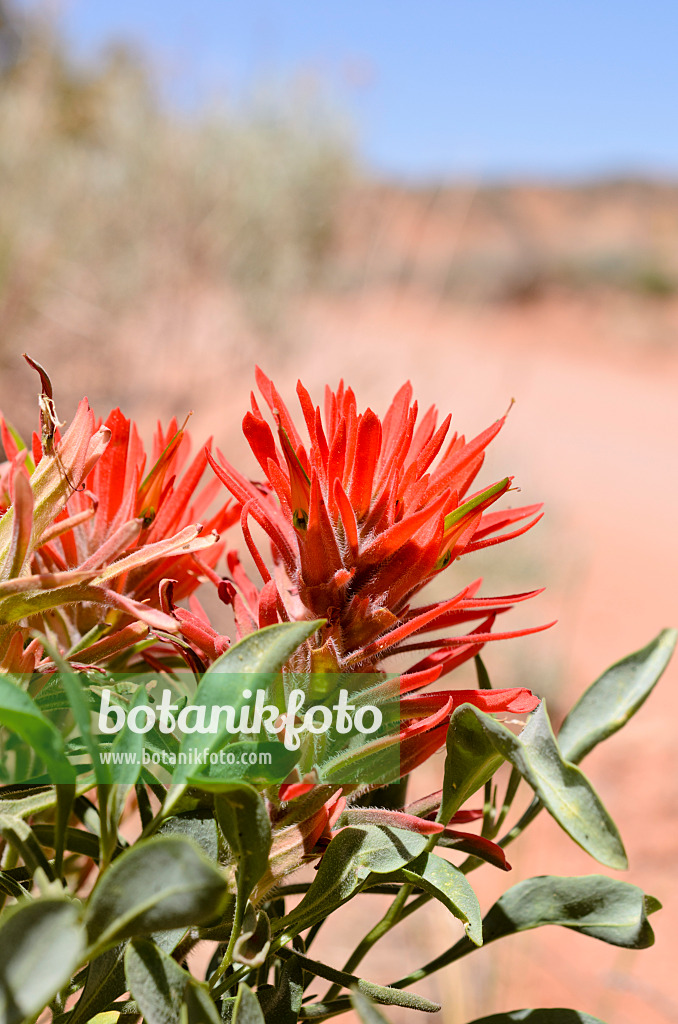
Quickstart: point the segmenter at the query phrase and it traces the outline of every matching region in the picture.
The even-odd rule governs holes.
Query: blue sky
[[[90,54],[112,37],[127,37],[155,55],[171,96],[183,103],[221,90],[235,97],[247,93],[258,80],[283,81],[306,72],[324,81],[326,92],[354,123],[359,150],[370,167],[386,175],[423,180],[436,177],[575,176],[634,173],[678,175],[677,101],[678,97],[678,6],[674,0],[648,0],[644,3],[615,0],[284,0],[61,0],[64,31],[81,53]]]

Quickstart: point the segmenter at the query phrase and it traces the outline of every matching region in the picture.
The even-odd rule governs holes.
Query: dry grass
[[[170,113],[160,100],[145,62],[123,47],[112,48],[92,67],[79,66],[70,56],[53,25],[40,20],[16,21],[21,42],[17,53],[0,11],[0,43],[4,42],[5,65],[0,74],[0,335],[5,341],[0,358],[30,337],[50,335],[59,346],[96,337],[103,349],[111,322],[153,293],[167,294],[197,280],[203,285],[236,289],[258,326],[271,327],[285,301],[320,278],[332,236],[336,202],[351,174],[350,151],[340,125],[308,91],[291,88],[273,103],[261,99],[245,109],[202,110],[189,118]]]

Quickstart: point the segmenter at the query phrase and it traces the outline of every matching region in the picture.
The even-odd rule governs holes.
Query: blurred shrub
[[[291,89],[275,102],[253,102],[247,110],[203,110],[188,117],[169,112],[159,98],[146,61],[125,46],[112,47],[91,67],[75,62],[52,24],[33,16],[21,18],[0,4],[0,255],[0,335],[5,336],[38,314],[49,316],[63,298],[87,310],[90,328],[144,293],[194,279],[236,286],[261,324],[273,319],[281,302],[321,274],[333,229],[335,203],[350,175],[350,160],[345,135],[307,91]]]

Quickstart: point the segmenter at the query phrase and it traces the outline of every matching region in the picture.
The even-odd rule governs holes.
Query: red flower
[[[33,435],[32,456],[1,416],[0,433],[8,462],[0,470],[0,500],[7,506],[0,521],[0,657],[9,665],[24,664],[23,644],[2,635],[2,623],[15,623],[24,618],[48,614],[53,607],[62,606],[62,613],[50,623],[67,651],[77,643],[79,660],[89,665],[111,657],[147,636],[149,626],[170,634],[189,630],[191,643],[209,634],[208,654],[225,649],[229,641],[208,629],[196,634],[190,612],[176,609],[173,602],[190,596],[224,551],[218,534],[239,517],[227,501],[210,514],[209,509],[220,488],[214,478],[199,486],[208,461],[203,446],[189,463],[190,440],[186,431],[171,420],[166,432],[158,425],[147,473],[147,458],[135,425],[116,408],[99,428],[86,400],[81,401],[76,417],[62,439],[59,434],[50,381],[44,370],[29,359],[41,376],[41,436]],[[175,583],[161,598],[160,583],[170,577]],[[78,641],[96,627],[86,646]]]
[[[151,469],[147,471],[147,458],[135,424],[116,409],[111,412],[105,425],[110,432],[110,442],[84,483],[84,488],[72,494],[67,508],[35,555],[41,570],[53,572],[72,567],[97,570],[98,578],[123,598],[164,610],[162,629],[172,628],[169,613],[182,633],[181,615],[173,602],[191,596],[223,553],[224,543],[219,541],[219,534],[238,519],[238,509],[224,502],[211,515],[208,510],[218,492],[218,481],[211,480],[200,486],[207,463],[206,447],[189,460],[191,442],[187,431],[173,419],[165,430],[158,424],[150,456]],[[81,636],[94,624],[91,608],[79,605],[75,614]],[[171,592],[160,593],[163,580],[173,580]]]
[[[324,418],[300,382],[297,390],[311,445],[305,445],[272,381],[258,370],[258,384],[277,426],[277,441],[252,395],[252,410],[244,417],[243,430],[267,480],[262,484],[251,483],[223,458],[208,457],[216,473],[242,506],[242,531],[265,584],[260,593],[241,583],[239,592],[222,589],[222,596],[234,603],[241,633],[279,619],[325,618],[327,622],[315,647],[307,649],[303,665],[299,657],[294,668],[331,671],[375,671],[385,657],[404,651],[435,649],[410,671],[434,669],[437,677],[474,654],[485,641],[532,632],[490,633],[496,615],[536,592],[495,599],[476,597],[480,579],[449,600],[414,608],[411,603],[426,584],[462,555],[519,535],[536,523],[540,506],[534,505],[498,512],[487,511],[510,487],[509,477],[481,490],[471,490],[488,445],[504,424],[502,418],[470,442],[455,434],[448,439],[449,415],[438,429],[436,409],[430,408],[417,427],[417,407],[409,382],[398,392],[382,422],[370,409],[358,414],[354,393],[340,384],[336,394],[326,389]],[[249,515],[266,531],[273,545],[274,579],[270,574],[249,532]],[[461,625],[484,617],[482,628],[467,635],[432,641],[420,641],[421,633]]]

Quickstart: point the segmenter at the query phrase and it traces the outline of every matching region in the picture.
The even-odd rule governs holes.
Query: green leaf
[[[232,1020],[233,1024],[266,1024],[264,1016],[256,997],[250,988],[242,982],[239,986],[233,1013]]]
[[[219,841],[217,825],[212,810],[208,808],[196,808],[196,809],[179,813],[164,820],[158,830],[158,835],[186,836],[197,844],[211,862],[216,863],[219,858]]]
[[[212,663],[203,677],[203,680],[229,673],[249,673],[274,674],[280,670],[299,646],[326,622],[323,618],[315,621],[292,622],[279,624],[263,628],[249,635],[230,648]]]
[[[480,751],[485,751],[489,760],[491,750],[509,761],[529,784],[557,823],[588,853],[606,866],[619,870],[628,867],[623,844],[615,825],[587,778],[580,769],[562,760],[543,702],[531,717],[520,736],[516,736],[505,726],[487,714],[470,705],[463,705],[453,713],[450,730],[466,746]]]
[[[23,818],[43,811],[55,806],[57,799],[55,786],[48,785],[24,784],[21,785],[3,788],[0,794],[0,811],[11,816]]]
[[[204,674],[192,701],[193,705],[209,707],[231,705],[236,715],[246,701],[243,695],[243,675],[268,677],[277,674],[299,646],[323,624],[324,620],[284,623],[264,628],[244,638],[219,657]],[[201,748],[206,745],[211,751],[220,749],[228,736],[226,732],[214,736],[201,738]],[[184,783],[194,770],[188,762],[177,765],[173,774],[173,783]],[[194,734],[185,734],[181,746],[181,752],[186,753],[196,745]],[[256,689],[256,679],[247,679],[247,685],[252,689]]]
[[[388,1024],[387,1020],[381,1012],[377,1008],[372,1001],[367,998],[359,989],[355,988],[350,991],[350,998],[351,1004],[362,1024]]]
[[[144,734],[132,731],[129,725],[129,713],[125,718],[123,727],[120,732],[116,734],[111,749],[115,754],[121,754],[120,763],[126,762],[125,767],[124,778],[118,775],[118,779],[128,785],[134,785],[137,781],[141,770],[144,747]],[[130,707],[129,712],[140,706],[146,706],[148,699],[148,695],[144,686],[139,686]]]
[[[259,986],[257,994],[266,1024],[296,1024],[302,1004],[303,994],[303,972],[296,956],[292,956],[284,964],[277,987],[267,985]]]
[[[46,897],[18,906],[10,911],[0,929],[0,1019],[3,1024],[21,1024],[27,1019],[34,1018],[68,981],[83,955],[85,947],[85,935],[75,903],[62,899]]]
[[[75,771],[66,758],[63,738],[58,730],[42,713],[29,695],[5,678],[0,675],[0,722],[15,733],[32,748],[45,764],[56,782],[74,783],[75,779]]]
[[[125,946],[122,944],[105,952],[91,961],[87,969],[87,974],[82,994],[68,1020],[68,1024],[80,1024],[106,1009],[108,1005],[126,991],[124,965],[123,961]]]
[[[90,858],[97,862],[99,855],[99,838],[93,833],[80,828],[68,827],[64,832],[62,840],[64,849]],[[48,823],[35,822],[32,827],[35,836],[41,845],[54,848],[57,840],[54,824]]]
[[[25,888],[14,879],[12,875],[4,871],[0,870],[0,891],[13,898],[19,900],[26,898],[30,898],[29,894]]]
[[[310,926],[328,915],[366,886],[372,875],[392,874],[425,852],[428,838],[410,831],[384,826],[364,825],[346,827],[337,834],[327,848],[311,886],[299,904],[285,918],[272,922],[272,928],[292,937],[297,931]]]
[[[550,924],[555,924],[567,927],[613,945],[635,949],[647,948],[653,944],[654,936],[647,917],[646,897],[640,888],[624,881],[600,875],[573,877],[541,876],[525,880],[508,890],[489,911],[483,923],[485,942],[489,942],[508,934]],[[652,900],[652,908],[657,908],[656,901]]]
[[[125,957],[125,973],[128,986],[147,1024],[221,1024],[220,1018],[206,985],[199,983],[170,957],[149,940],[137,939],[129,944]]]
[[[526,880],[509,889],[491,908],[482,922],[484,945],[506,936],[546,925],[559,925],[617,946],[633,949],[647,948],[653,944],[654,937],[647,915],[660,907],[652,897],[646,897],[639,888],[629,883],[599,875],[575,877],[540,876]],[[397,982],[398,987],[409,985],[472,952],[476,948],[466,936],[446,952],[417,971]]]
[[[522,1022],[526,1024],[605,1024],[598,1018],[572,1009],[554,1008],[544,1009],[523,1009],[505,1013],[500,1013],[477,1019],[469,1024],[518,1024]]]
[[[558,743],[564,759],[576,765],[599,743],[619,730],[643,704],[658,681],[667,665],[675,648],[678,632],[674,629],[665,629],[649,644],[613,665],[587,689],[567,715],[558,734]]]
[[[61,877],[67,829],[75,798],[76,792],[75,785],[62,784],[55,787],[57,800],[54,830],[55,870],[56,877]]]
[[[195,925],[208,922],[218,916],[227,896],[227,885],[219,871],[209,862],[189,839],[178,836],[166,836],[140,841],[114,861],[99,880],[88,903],[86,921],[90,940],[98,949],[127,937],[136,936],[190,924]]]
[[[437,1012],[442,1008],[437,1004],[432,1002],[423,997],[411,992],[404,992],[397,988],[382,986],[329,966],[287,949],[282,949],[276,954],[283,958],[294,955],[298,960],[301,967],[308,972],[331,982],[335,985],[349,989],[357,988],[360,992],[375,1002],[384,1005],[394,1005],[418,1010],[424,1012]]]
[[[498,750],[481,729],[476,728],[467,716],[460,713],[469,706],[463,705],[451,715],[446,741],[446,755],[441,802],[436,821],[446,824],[467,799],[490,779],[505,759],[504,755]]]
[[[24,862],[31,875],[39,868],[43,870],[48,880],[54,880],[54,873],[32,829],[23,820],[0,813],[0,833],[8,843],[9,842]]]
[[[261,796],[253,787],[245,785],[235,785],[221,788],[215,799],[214,805],[217,820],[237,864],[237,882],[239,899],[245,902],[267,869],[269,852],[271,847],[271,827],[267,809]]]
[[[397,877],[408,883],[418,886],[438,900],[458,919],[463,923],[467,936],[477,947],[483,944],[483,938],[480,906],[476,894],[463,873],[447,861],[433,853],[429,853],[399,871]]]
[[[99,756],[100,748],[92,732],[91,723],[90,694],[83,686],[77,674],[61,656],[56,646],[42,636],[41,641],[58,669],[60,681],[67,696],[71,711],[79,729],[81,738],[90,757],[95,778],[97,783],[101,785],[112,782],[111,773],[108,765],[103,764]]]

